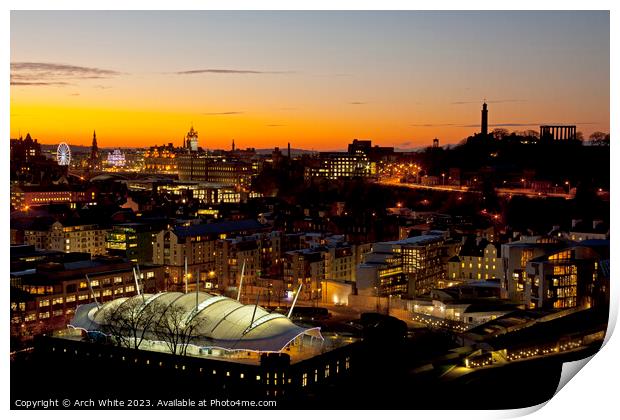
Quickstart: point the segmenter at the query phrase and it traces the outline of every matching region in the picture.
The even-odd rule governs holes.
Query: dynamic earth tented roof
[[[167,310],[171,305],[182,307],[186,311],[183,318],[185,322],[195,322],[197,326],[190,344],[205,348],[221,348],[229,350],[242,350],[264,352],[280,352],[294,339],[303,334],[309,335],[322,339],[319,327],[305,328],[295,324],[282,314],[269,312],[259,306],[242,304],[230,298],[201,292],[197,293],[164,292],[155,294],[146,294],[142,296],[120,298],[104,303],[99,309],[95,302],[79,306],[69,326],[89,331],[101,331],[112,311],[122,310],[124,304],[139,310],[151,305],[159,305]]]

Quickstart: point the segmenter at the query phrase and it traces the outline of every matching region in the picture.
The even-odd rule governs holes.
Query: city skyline
[[[602,349],[610,334],[612,197],[610,130],[610,12],[601,11],[12,11],[11,17],[9,172],[9,384],[11,409],[279,409],[312,410],[513,409],[541,406],[563,387],[565,363],[583,364]],[[576,398],[574,403],[596,410],[600,399]]]
[[[595,131],[609,132],[609,12],[146,12],[19,12],[11,14],[11,138],[29,133],[44,144],[67,143],[89,145],[93,129],[97,130],[100,147],[143,147],[171,142],[179,145],[190,126],[197,128],[201,148],[229,148],[233,138],[238,148],[285,146],[288,142],[300,149],[332,150],[342,148],[353,138],[369,138],[376,144],[405,149],[426,146],[437,136],[443,144],[456,143],[480,129],[480,108],[485,98],[489,105],[489,129],[536,130],[542,124],[574,124],[586,136]]]

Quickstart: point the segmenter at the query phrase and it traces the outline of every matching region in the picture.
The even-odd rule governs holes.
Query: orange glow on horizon
[[[62,141],[75,145],[90,145],[94,129],[97,133],[99,147],[145,147],[170,143],[181,146],[185,135],[192,124],[199,133],[199,145],[206,149],[229,149],[233,138],[237,148],[244,149],[248,147],[263,148],[284,147],[289,141],[293,148],[313,150],[328,150],[343,149],[355,138],[372,140],[373,144],[404,149],[430,146],[433,138],[438,137],[443,145],[457,142],[478,131],[477,127],[437,127],[432,125],[415,127],[403,122],[404,117],[392,115],[384,118],[385,123],[370,120],[365,113],[357,115],[343,112],[326,116],[316,112],[309,112],[306,116],[303,112],[290,113],[284,117],[280,114],[269,115],[268,111],[236,115],[197,115],[189,110],[139,109],[132,107],[122,107],[69,104],[51,105],[45,101],[24,103],[14,101],[11,105],[11,139],[29,133],[43,144],[56,144]],[[516,127],[515,131],[530,128],[537,131],[538,127]],[[428,119],[437,120],[429,114]]]
[[[294,148],[325,150],[346,148],[353,138],[370,139],[376,144],[404,148],[427,146],[440,131],[435,128],[421,127],[414,130],[406,125],[393,122],[382,125],[367,121],[362,121],[354,115],[336,116],[325,118],[320,115],[288,115],[285,122],[278,124],[266,124],[267,121],[277,121],[283,118],[257,112],[251,115],[195,115],[190,112],[90,106],[13,103],[11,107],[11,139],[29,133],[43,144],[56,144],[62,141],[75,145],[90,145],[93,129],[97,132],[99,147],[144,147],[172,143],[181,147],[185,135],[192,124],[199,133],[199,145],[205,149],[229,148],[234,138],[237,148],[269,148],[286,145],[289,141]],[[462,137],[472,134],[475,130],[465,129]],[[446,136],[454,137],[449,130],[444,130]],[[412,137],[425,139],[417,141],[408,140]]]
[[[442,146],[457,143],[480,130],[482,100],[487,97],[489,130],[501,127],[510,131],[537,130],[541,124],[574,124],[586,139],[594,131],[609,132],[609,13],[604,11],[468,12],[375,11],[369,12],[116,11],[12,11],[11,16],[10,59],[10,137],[29,134],[44,144],[90,145],[94,129],[101,147],[144,147],[172,143],[180,146],[191,125],[199,132],[199,146],[205,149],[229,149],[233,138],[237,147],[271,149],[276,146],[310,150],[342,150],[354,139],[370,139],[376,145],[406,149],[430,146],[436,137]]]

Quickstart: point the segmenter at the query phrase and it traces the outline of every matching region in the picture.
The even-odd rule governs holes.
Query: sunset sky
[[[11,138],[29,133],[43,143],[89,144],[95,129],[100,146],[147,146],[172,142],[179,145],[192,124],[199,133],[199,145],[204,148],[228,148],[233,138],[238,148],[284,146],[290,141],[295,148],[324,150],[345,148],[352,138],[372,139],[375,144],[407,148],[429,145],[435,136],[444,144],[455,143],[479,130],[482,99],[489,103],[489,124],[512,130],[538,129],[539,124],[576,124],[586,137],[595,130],[609,132],[609,12],[339,12],[42,12],[12,11],[11,16]]]

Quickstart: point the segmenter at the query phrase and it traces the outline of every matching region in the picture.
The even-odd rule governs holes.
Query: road
[[[397,180],[381,180],[375,182],[381,185],[414,189],[440,191],[455,192],[475,194],[481,194],[481,192],[476,190],[472,190],[467,187],[462,186],[440,185],[429,186],[417,184],[401,183]],[[573,194],[561,193],[548,193],[538,192],[531,189],[496,188],[496,191],[499,196],[524,196],[532,198],[555,197],[569,199],[574,198]]]

